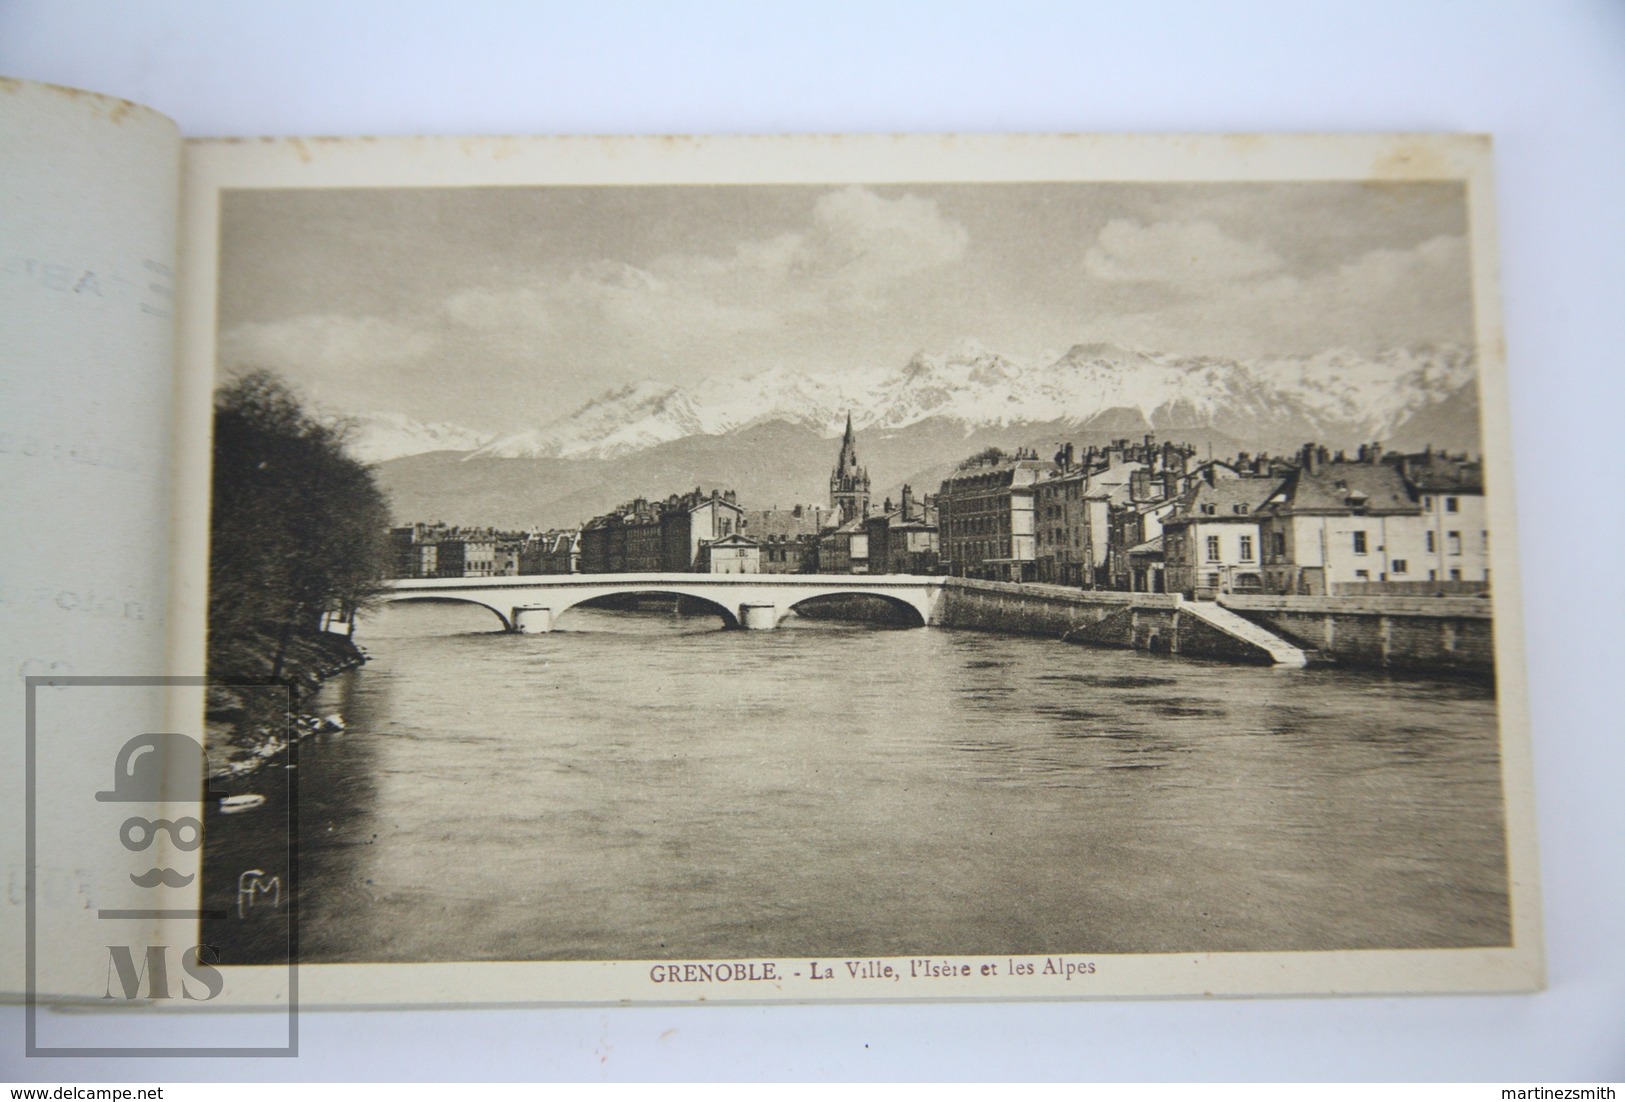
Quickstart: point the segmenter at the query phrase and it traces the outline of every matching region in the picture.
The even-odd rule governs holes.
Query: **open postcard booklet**
[[[142,107],[16,82],[0,91],[5,457],[14,506],[3,597],[20,634],[7,657],[5,803],[29,817],[6,836],[5,989],[50,1001],[150,999],[176,1006],[1062,997],[1528,991],[1543,982],[1489,141],[1474,136],[585,138],[181,141],[173,124]]]

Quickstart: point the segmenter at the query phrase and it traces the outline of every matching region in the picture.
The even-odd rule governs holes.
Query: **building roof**
[[[992,461],[974,458],[966,462],[944,479],[942,486],[946,488],[980,479],[988,479],[999,484],[1010,485],[1018,471],[1032,472],[1035,479],[1047,472],[1055,472],[1058,468],[1052,461],[1040,459],[1030,455],[1018,456],[1008,456]]]
[[[1401,460],[1401,471],[1418,492],[1477,494],[1483,494],[1483,466],[1480,461],[1454,458],[1441,454],[1428,452],[1420,455],[1404,456]]]
[[[746,510],[744,514],[745,525],[756,538],[793,537],[816,534],[831,511],[825,507],[815,506],[799,506],[791,509]]]
[[[1239,522],[1256,521],[1255,515],[1281,484],[1278,479],[1242,477],[1223,479],[1211,485],[1201,480],[1180,499],[1178,506],[1163,522],[1165,528],[1190,523]]]
[[[1420,508],[1400,472],[1387,464],[1335,461],[1315,466],[1314,470],[1300,468],[1292,472],[1282,484],[1279,499],[1270,505],[1271,511],[1281,513],[1351,514],[1356,512],[1377,514],[1416,513]]]
[[[1163,537],[1159,536],[1151,540],[1134,546],[1128,549],[1127,554],[1131,556],[1136,555],[1160,555],[1164,553]]]

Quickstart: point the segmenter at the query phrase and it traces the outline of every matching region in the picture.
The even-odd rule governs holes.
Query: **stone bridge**
[[[575,574],[426,579],[393,579],[384,581],[384,600],[462,602],[483,606],[499,616],[507,630],[528,633],[549,632],[560,614],[584,602],[614,594],[643,594],[688,597],[714,607],[728,628],[773,629],[799,603],[818,597],[853,595],[876,596],[911,615],[919,626],[940,623],[945,578],[909,575],[638,574]]]

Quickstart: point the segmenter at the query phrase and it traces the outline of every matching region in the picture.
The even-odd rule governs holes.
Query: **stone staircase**
[[[1288,667],[1306,667],[1312,656],[1304,650],[1230,610],[1211,602],[1187,600],[1180,605],[1180,614],[1195,617],[1216,630],[1267,653],[1276,665]]]

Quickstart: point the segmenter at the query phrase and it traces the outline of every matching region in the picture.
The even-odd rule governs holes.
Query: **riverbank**
[[[1190,601],[1177,595],[1080,590],[1038,583],[1015,583],[949,578],[939,621],[944,627],[1061,639],[1085,645],[1187,655],[1244,663],[1301,665],[1306,663],[1404,671],[1418,674],[1493,678],[1495,666],[1493,605],[1488,599],[1471,597],[1299,597],[1226,595],[1214,601]],[[1283,663],[1281,654],[1296,651],[1300,659]]]
[[[281,676],[287,690],[267,684],[278,642],[272,635],[259,634],[231,643],[211,663],[212,686],[208,689],[205,716],[205,745],[211,776],[240,776],[257,771],[283,751],[291,741],[344,728],[342,716],[317,716],[300,710],[329,677],[364,664],[367,655],[346,636],[324,631],[296,636],[288,645]]]

